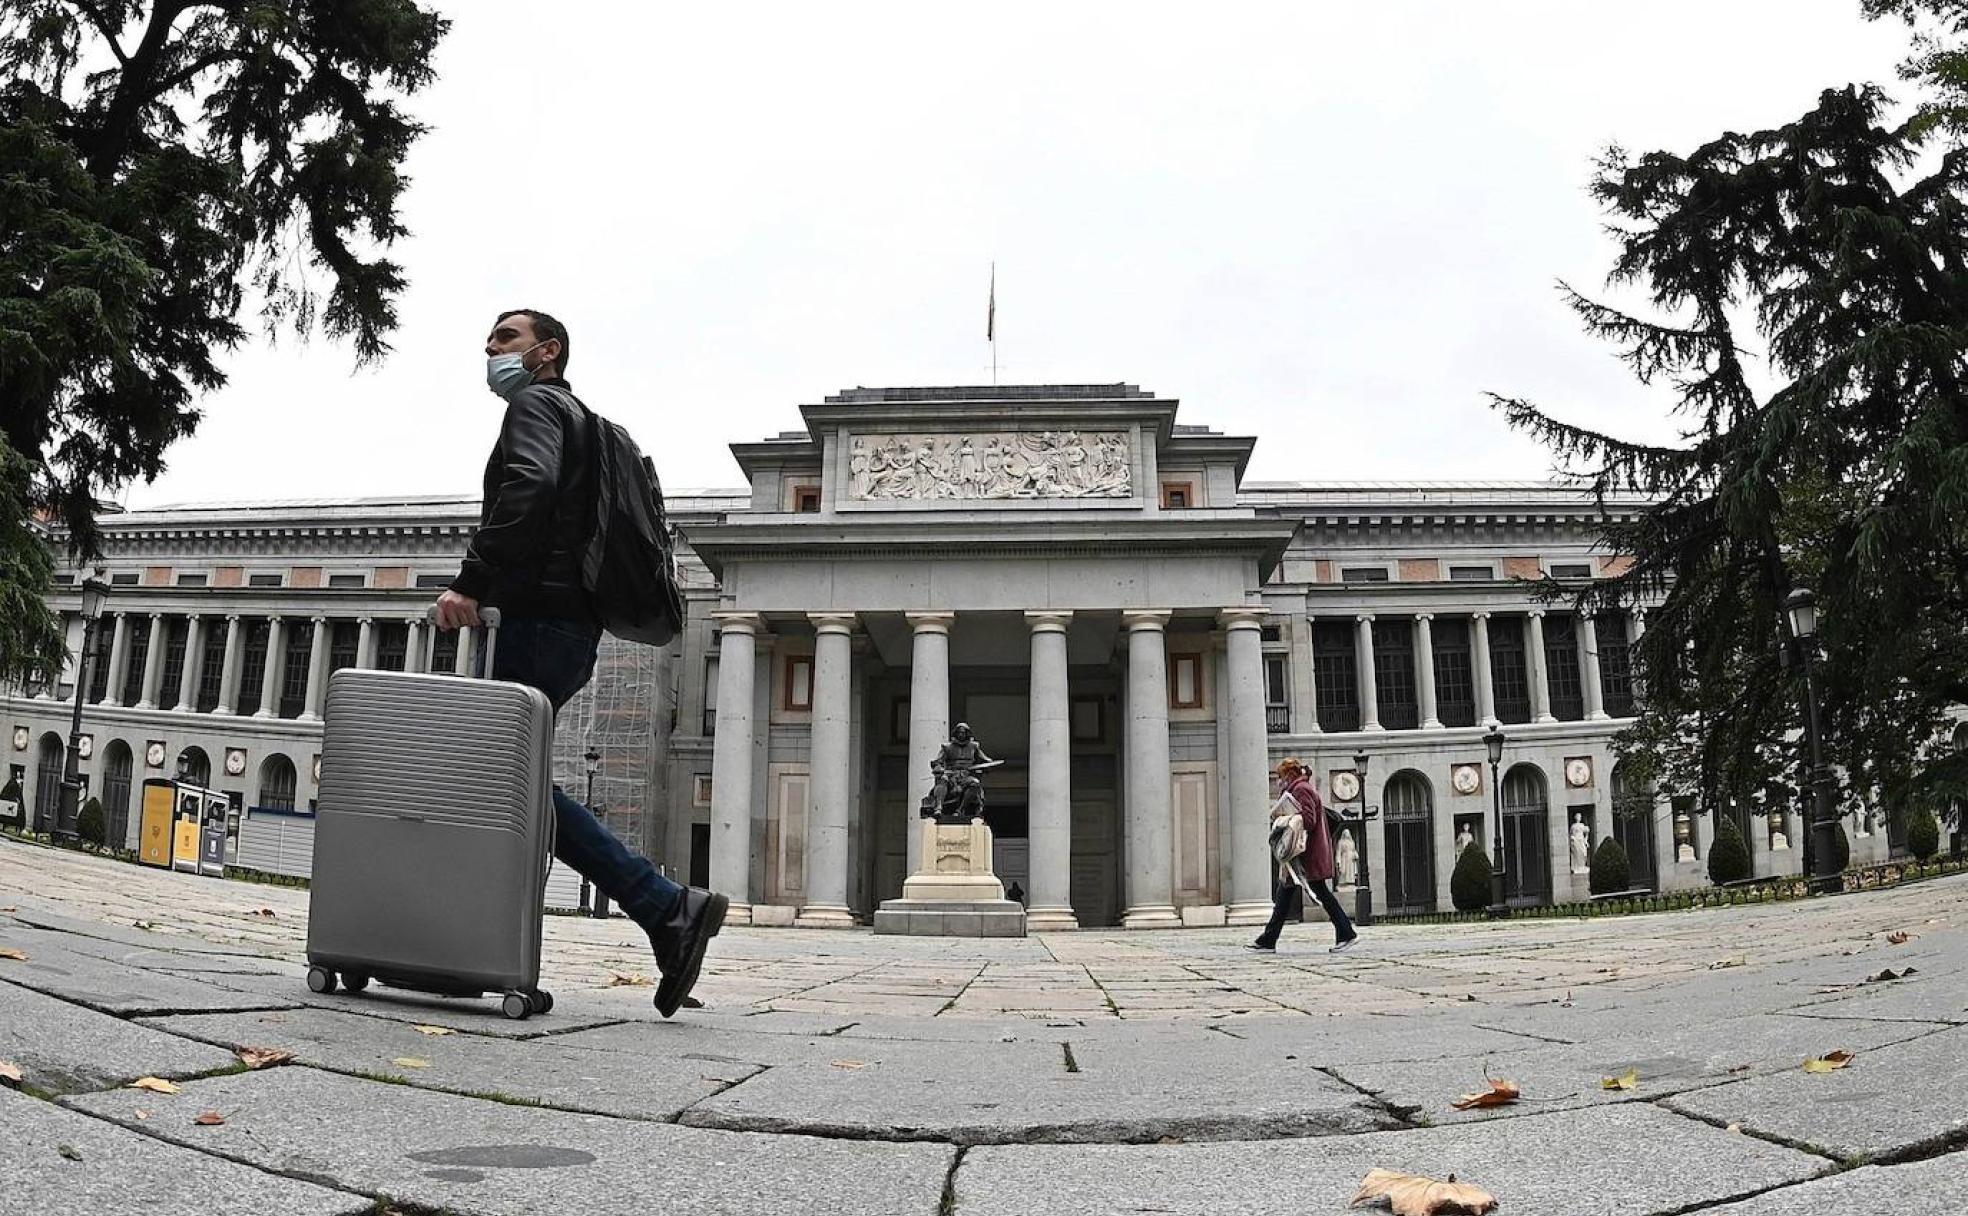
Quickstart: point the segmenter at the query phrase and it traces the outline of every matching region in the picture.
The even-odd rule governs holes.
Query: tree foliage
[[[76,829],[78,837],[87,843],[100,847],[106,843],[106,826],[103,808],[98,798],[91,796],[78,811]]]
[[[0,13],[0,435],[32,466],[35,503],[54,509],[78,553],[95,554],[98,497],[135,479],[156,477],[170,443],[189,435],[199,421],[195,397],[225,383],[218,357],[245,338],[241,317],[250,290],[266,326],[347,339],[362,362],[384,355],[404,277],[385,251],[401,235],[402,162],[423,128],[399,104],[432,80],[431,56],[448,23],[411,0],[13,0]]]
[[[1609,836],[1603,839],[1591,856],[1589,864],[1589,884],[1591,893],[1596,895],[1620,892],[1629,889],[1630,869],[1628,856],[1623,846],[1616,838]]]
[[[1733,820],[1727,817],[1719,817],[1717,821],[1707,860],[1707,871],[1711,882],[1720,885],[1746,880],[1751,877],[1752,865],[1747,843]]]
[[[1653,604],[1633,664],[1646,695],[1639,724],[1620,742],[1642,776],[1702,797],[1706,808],[1797,800],[1801,780],[1801,670],[1785,660],[1784,596],[1795,586],[1813,587],[1819,603],[1827,758],[1860,798],[1968,790],[1968,760],[1932,746],[1949,708],[1968,701],[1968,464],[1968,146],[1967,0],[1866,0],[1865,16],[1903,18],[1919,31],[1904,73],[1919,97],[1902,107],[1872,84],[1825,89],[1810,112],[1771,130],[1725,133],[1689,152],[1607,153],[1591,186],[1619,248],[1609,285],[1646,298],[1645,309],[1620,308],[1562,287],[1588,331],[1613,343],[1639,380],[1671,391],[1682,430],[1678,443],[1642,444],[1564,422],[1525,399],[1493,397],[1511,424],[1548,444],[1565,472],[1600,498],[1639,491],[1651,504],[1628,516],[1605,515],[1607,544],[1633,558],[1626,572],[1577,596],[1582,608]]]

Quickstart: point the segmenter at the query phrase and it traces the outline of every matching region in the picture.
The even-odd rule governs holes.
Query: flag
[[[987,341],[995,341],[995,263],[993,263],[991,271],[989,301],[987,308]]]

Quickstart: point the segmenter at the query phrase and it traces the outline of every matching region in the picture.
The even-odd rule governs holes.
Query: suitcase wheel
[[[367,973],[355,972],[344,972],[340,977],[342,986],[351,994],[360,994],[369,986],[371,977]]]
[[[548,991],[543,989],[536,991],[533,995],[534,1012],[543,1015],[551,1012],[554,1005],[553,995]]]
[[[320,995],[334,992],[336,987],[336,977],[334,972],[320,966],[311,966],[308,972],[307,983],[309,990]]]
[[[513,1020],[524,1020],[535,1010],[533,1004],[526,994],[518,991],[509,991],[503,996],[502,1009],[505,1016]]]

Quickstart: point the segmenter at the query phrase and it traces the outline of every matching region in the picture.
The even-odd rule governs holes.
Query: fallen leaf
[[[453,1029],[439,1026],[419,1024],[413,1024],[412,1029],[422,1034],[434,1037],[452,1035],[456,1033]]]
[[[429,1061],[424,1059],[409,1057],[400,1057],[392,1060],[392,1063],[400,1067],[414,1069],[424,1069],[430,1066]]]
[[[60,1144],[57,1148],[58,1154],[64,1158],[73,1161],[82,1161],[83,1157],[79,1150],[68,1144]]]
[[[258,917],[271,919],[277,916],[273,909],[263,907],[249,914]]]
[[[1803,1066],[1804,1071],[1814,1073],[1823,1073],[1845,1068],[1855,1057],[1855,1053],[1841,1049],[1830,1052],[1822,1057],[1813,1057],[1806,1060]]]
[[[1731,1067],[1727,1070],[1729,1074],[1737,1074],[1749,1072],[1753,1066],[1748,1063],[1742,1063]]]
[[[858,1070],[867,1067],[867,1062],[843,1059],[831,1061],[833,1067],[846,1070]]]
[[[17,949],[12,948],[0,947],[0,958],[9,959],[17,961],[27,961],[28,957],[25,953]]]
[[[1604,1077],[1602,1081],[1602,1090],[1632,1090],[1636,1088],[1639,1078],[1638,1068],[1630,1068],[1624,1075]]]
[[[154,931],[158,928],[155,922],[143,920],[138,920],[133,922],[133,927],[146,931]]]
[[[249,1070],[255,1070],[292,1061],[295,1057],[294,1052],[278,1049],[246,1046],[238,1049],[236,1053]]]
[[[649,977],[644,975],[617,971],[610,971],[611,978],[609,986],[651,986],[655,982]]]
[[[180,1087],[173,1082],[152,1076],[145,1076],[131,1083],[129,1087],[146,1090],[163,1094],[174,1094],[179,1092]]]
[[[1451,1104],[1455,1110],[1496,1107],[1515,1103],[1520,1098],[1520,1091],[1515,1083],[1507,1080],[1488,1078],[1491,1088],[1484,1092],[1462,1095]]]
[[[224,1117],[215,1111],[205,1111],[196,1116],[193,1121],[195,1125],[206,1126],[224,1125],[225,1121]]]
[[[17,906],[7,906],[3,907],[0,907],[0,913],[13,913],[18,911]]]
[[[1722,959],[1712,962],[1707,969],[1714,970],[1744,966],[1747,958],[1741,957]]]
[[[23,1074],[20,1066],[10,1061],[0,1060],[0,1081],[18,1088],[23,1079]]]
[[[1741,1125],[1738,1123],[1729,1123],[1725,1129],[1729,1133],[1741,1134]]]
[[[134,1117],[139,1121],[146,1121],[150,1116],[150,1112],[139,1108],[134,1111]]]
[[[1914,936],[1902,930],[1893,932],[1888,935],[1886,940],[1893,945],[1903,945],[1912,940]]]
[[[1349,1206],[1379,1205],[1388,1207],[1398,1216],[1480,1216],[1498,1208],[1496,1198],[1478,1187],[1457,1181],[1453,1174],[1444,1182],[1423,1176],[1376,1168],[1368,1173]]]

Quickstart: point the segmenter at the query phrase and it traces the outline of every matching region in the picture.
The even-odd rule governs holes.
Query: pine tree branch
[[[128,66],[131,58],[123,50],[120,44],[120,30],[112,28],[105,15],[97,5],[89,0],[64,0],[71,6],[79,10],[88,17],[102,37],[110,50],[119,63]]]

